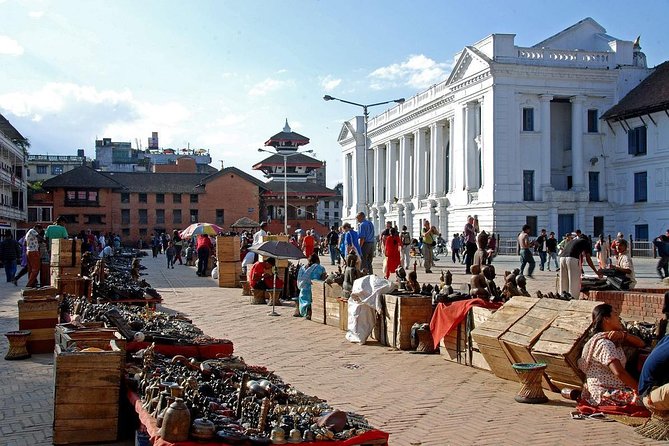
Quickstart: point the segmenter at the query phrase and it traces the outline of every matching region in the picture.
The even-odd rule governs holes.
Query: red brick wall
[[[664,300],[664,294],[668,289],[640,289],[631,291],[590,291],[588,295],[588,300],[603,302],[609,304],[627,321],[639,321],[654,322],[663,316],[662,311]]]
[[[231,224],[243,217],[247,217],[257,222],[260,218],[260,192],[258,186],[233,172],[229,172],[215,178],[205,186],[205,193],[200,196],[199,210],[200,220],[216,224],[216,209],[224,209],[224,222],[218,225],[229,231]]]
[[[65,189],[52,190],[53,202],[53,217],[54,219],[61,215],[71,215],[76,216],[76,223],[72,222],[68,222],[65,226],[70,235],[75,235],[84,230],[90,229],[94,231],[106,232],[112,223],[112,218],[113,194],[107,189],[98,190],[98,202],[99,206],[65,206]],[[87,220],[85,214],[102,214],[104,224],[92,224],[86,223]]]

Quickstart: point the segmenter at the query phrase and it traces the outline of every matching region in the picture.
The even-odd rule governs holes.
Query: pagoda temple
[[[298,229],[314,229],[321,235],[325,235],[329,230],[326,226],[316,220],[316,212],[319,199],[336,195],[335,191],[326,187],[325,182],[325,163],[305,154],[297,152],[300,147],[309,143],[309,138],[292,131],[286,119],[283,130],[268,139],[263,145],[274,148],[277,154],[272,155],[254,165],[252,169],[262,171],[268,180],[265,185],[267,189],[263,194],[264,208],[264,213],[269,224],[269,231],[273,233],[283,232],[284,226],[284,180],[287,188],[288,207],[287,211],[289,232],[293,232]]]

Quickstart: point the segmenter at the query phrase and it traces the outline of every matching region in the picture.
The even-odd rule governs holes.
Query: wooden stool
[[[250,303],[253,305],[257,305],[264,304],[266,300],[265,290],[259,290],[253,289],[251,290],[250,299]]]
[[[521,388],[515,398],[516,401],[521,403],[536,404],[544,403],[549,400],[544,393],[542,387],[542,379],[544,372],[547,367],[546,363],[516,363],[512,365],[521,383]]]
[[[281,306],[281,302],[280,300],[282,289],[268,289],[267,292],[268,305]]]
[[[251,296],[252,294],[249,282],[247,281],[240,281],[240,284],[242,288],[242,296]]]
[[[31,330],[21,330],[19,331],[14,331],[6,333],[5,334],[9,342],[9,348],[7,354],[4,359],[7,360],[16,360],[29,358],[31,355],[27,349],[27,343],[28,339],[31,334]]]

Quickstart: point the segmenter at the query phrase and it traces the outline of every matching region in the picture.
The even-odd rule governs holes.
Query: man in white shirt
[[[267,223],[263,221],[260,225],[260,229],[253,235],[253,245],[257,245],[263,242],[263,237],[267,236],[267,232],[265,230]]]

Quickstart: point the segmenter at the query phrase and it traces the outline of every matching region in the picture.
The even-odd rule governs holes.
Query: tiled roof
[[[308,144],[310,140],[306,137],[295,132],[287,132],[283,131],[274,135],[267,141],[265,143],[266,146],[270,146],[282,143],[289,142],[298,143],[294,145],[300,146]]]
[[[148,192],[157,193],[202,193],[203,189],[197,185],[209,174],[201,173],[163,173],[141,172],[105,172],[102,174],[121,184],[124,191],[142,193]]]
[[[602,115],[602,119],[617,121],[664,110],[669,110],[669,60],[654,68],[654,71],[636,87],[629,92],[623,99]]]
[[[305,154],[299,153],[294,155],[289,156],[286,161],[287,166],[299,166],[320,167],[324,164],[322,162]],[[253,169],[258,169],[264,166],[283,166],[284,161],[284,157],[278,154],[275,154],[259,162],[253,166]]]
[[[319,184],[311,182],[287,182],[287,189],[288,195],[306,195],[329,196],[333,196],[337,195],[335,191]],[[284,189],[284,185],[283,181],[277,181],[272,181],[265,183],[265,184],[269,190],[269,195],[283,195]]]
[[[266,183],[243,171],[235,167],[227,167],[213,174],[206,176],[201,180],[200,184],[205,184],[211,181],[219,176],[231,173],[235,174],[256,185],[262,189],[267,189]]]
[[[26,138],[22,136],[14,126],[0,113],[0,133],[2,133],[9,139],[13,141],[26,141]]]
[[[87,166],[81,166],[44,181],[42,186],[44,189],[67,188],[106,188],[119,189],[124,188],[122,184],[104,174],[93,169]]]

